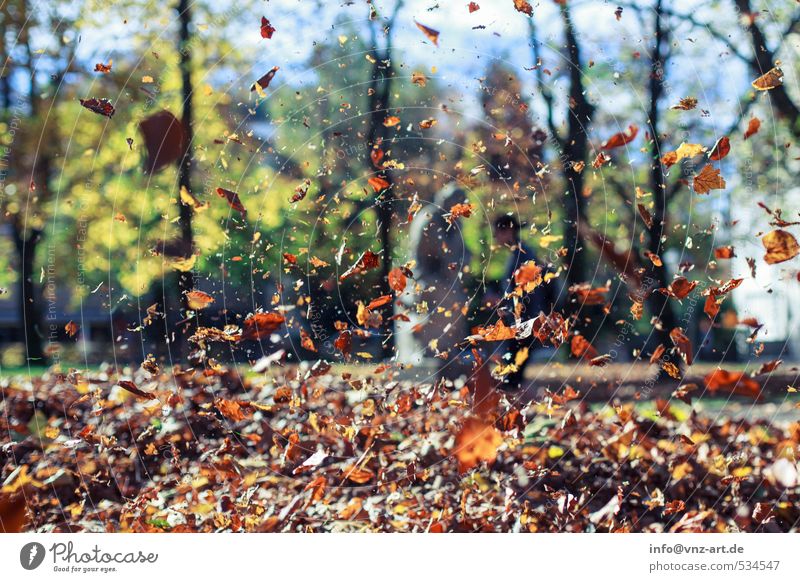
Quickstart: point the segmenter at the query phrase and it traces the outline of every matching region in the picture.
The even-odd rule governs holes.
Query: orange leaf
[[[502,437],[492,424],[475,417],[468,418],[456,436],[455,443],[455,455],[459,464],[459,471],[463,473],[483,462],[492,463],[496,460],[498,446],[502,443]]]
[[[790,233],[779,228],[768,233],[762,237],[762,243],[766,249],[766,253],[763,259],[769,264],[775,264],[787,261],[800,254],[800,246],[794,236]]]
[[[746,140],[750,137],[758,132],[760,128],[761,124],[760,120],[756,117],[754,117],[749,120],[747,129],[744,134],[744,139]]]
[[[625,132],[620,132],[615,134],[602,144],[602,149],[607,150],[617,148],[625,145],[634,140],[638,133],[639,127],[631,123]]]
[[[714,189],[725,189],[726,183],[719,170],[715,168],[710,164],[708,164],[694,177],[693,184],[693,189],[699,194],[705,194]]]
[[[734,372],[721,369],[717,369],[708,374],[704,379],[705,385],[709,391],[714,392],[721,391],[750,397],[756,399],[760,398],[761,387],[759,382],[749,377],[743,372]]]
[[[438,38],[440,33],[436,30],[419,23],[415,20],[414,22],[420,31],[436,46],[438,46]]]

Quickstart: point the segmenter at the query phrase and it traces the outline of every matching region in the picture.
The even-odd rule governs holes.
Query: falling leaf
[[[701,154],[705,151],[704,147],[698,144],[693,144],[681,143],[679,147],[674,152],[669,152],[662,157],[662,162],[665,166],[669,167],[679,162],[683,159],[691,158]]]
[[[118,380],[117,385],[140,398],[148,400],[157,398],[153,394],[145,392],[138,387],[134,382],[127,380]]]
[[[386,179],[380,176],[373,176],[368,179],[368,182],[375,192],[379,192],[388,188],[389,188],[390,184]]]
[[[660,288],[659,291],[664,294],[677,299],[683,299],[687,297],[689,293],[695,289],[699,282],[695,281],[690,282],[684,277],[676,277],[668,288]]]
[[[473,13],[479,10],[481,8],[480,7],[477,3],[473,2],[469,2],[468,7],[469,13]]]
[[[532,17],[533,11],[531,4],[526,0],[513,0],[515,9],[520,12]]]
[[[723,189],[726,187],[726,183],[719,170],[715,168],[710,164],[708,164],[693,178],[693,190],[699,194],[705,194],[714,189]]]
[[[407,279],[405,274],[402,269],[398,268],[394,268],[389,272],[388,279],[389,285],[394,291],[398,293],[402,293],[405,289],[407,284]]]
[[[439,31],[426,26],[414,20],[417,27],[434,45],[438,47]]]
[[[727,136],[723,136],[717,141],[709,154],[709,159],[713,161],[718,161],[724,159],[729,153],[731,148],[730,145],[730,141]]]
[[[260,31],[261,37],[267,39],[271,39],[273,35],[276,30],[271,24],[267,18],[262,16],[261,21],[260,27]]]
[[[395,116],[389,116],[384,119],[383,124],[386,127],[393,127],[398,125],[401,123],[401,119],[399,117]]]
[[[169,111],[163,110],[145,118],[138,126],[143,136],[147,156],[144,165],[144,171],[148,174],[155,173],[181,159],[186,151],[187,144],[183,127],[180,121]]]
[[[79,99],[81,105],[93,112],[111,119],[115,113],[115,109],[108,99],[102,98],[91,98],[87,99]]]
[[[747,128],[744,134],[744,139],[746,140],[750,137],[755,134],[759,131],[761,125],[761,121],[757,117],[753,117],[749,120]]]
[[[240,213],[242,219],[246,218],[247,211],[241,202],[238,193],[222,188],[217,188],[216,191],[219,196],[227,200],[230,207]]]
[[[769,264],[778,264],[789,260],[800,254],[800,246],[794,236],[785,230],[777,229],[768,233],[762,237],[762,243],[766,250],[764,260]]]
[[[267,88],[268,88],[275,75],[280,69],[278,66],[274,66],[264,75],[257,80],[251,87],[251,92],[256,91],[262,91]]]
[[[482,462],[493,463],[497,456],[497,450],[503,441],[501,434],[496,430],[492,424],[475,417],[470,417],[464,423],[455,438],[454,453],[458,461],[460,472],[465,472],[475,467]]]
[[[585,337],[579,334],[573,336],[570,345],[570,350],[572,355],[577,358],[582,358],[588,360],[590,360],[598,357],[598,352]]]
[[[691,342],[688,337],[684,334],[682,329],[676,327],[670,331],[670,339],[678,350],[686,364],[691,365],[693,362],[693,351]]]
[[[379,255],[369,250],[363,253],[358,259],[355,264],[345,271],[338,279],[342,281],[356,274],[362,274],[367,271],[378,267],[379,263]]]
[[[94,71],[106,74],[111,73],[113,61],[109,60],[108,64],[99,63],[95,64]]]
[[[449,210],[449,212],[446,216],[447,221],[452,224],[459,218],[467,218],[471,216],[474,209],[474,205],[469,203],[456,203]]]
[[[69,337],[75,337],[79,330],[79,326],[75,323],[73,321],[69,321],[65,326],[65,330]]]
[[[285,321],[284,316],[280,314],[271,312],[260,312],[245,319],[242,328],[242,332],[239,341],[254,340],[259,340],[268,336],[280,328]]]
[[[672,106],[671,109],[676,110],[681,110],[686,111],[695,109],[697,105],[698,101],[696,98],[690,97],[684,97],[686,98],[681,98],[678,104]]]
[[[759,91],[765,91],[773,89],[782,85],[784,75],[778,65],[752,82],[752,87]]]
[[[214,302],[213,297],[204,292],[197,290],[193,290],[186,293],[188,308],[194,310],[200,310],[204,309]]]
[[[616,133],[602,144],[602,149],[609,150],[623,146],[629,143],[635,139],[639,130],[638,126],[631,124],[625,132]]]
[[[721,369],[717,369],[705,376],[704,381],[707,389],[713,393],[720,391],[728,393],[737,394],[750,397],[756,399],[760,397],[761,386],[759,382],[748,376],[745,372],[729,371]]]

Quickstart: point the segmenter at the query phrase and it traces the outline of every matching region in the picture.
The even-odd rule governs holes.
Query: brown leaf
[[[533,11],[531,4],[526,0],[513,0],[515,9],[519,12],[523,13],[532,17]]]
[[[142,134],[147,155],[144,165],[144,171],[148,174],[157,172],[181,159],[186,150],[186,140],[182,124],[173,114],[166,110],[162,110],[146,118],[138,125]]]
[[[241,202],[238,193],[222,188],[217,187],[216,191],[219,196],[227,200],[228,203],[231,208],[239,212],[242,219],[246,218],[247,211]]]
[[[497,450],[502,442],[502,435],[494,428],[493,424],[475,417],[467,419],[455,438],[455,455],[458,461],[460,472],[465,472],[475,467],[482,462],[493,463],[497,456]]]
[[[420,23],[415,20],[414,22],[419,30],[436,46],[438,46],[439,31],[426,26]]]
[[[108,99],[102,98],[91,98],[87,99],[79,99],[81,105],[93,112],[111,119],[115,113],[115,109]]]
[[[367,305],[367,309],[372,310],[376,309],[392,302],[393,296],[386,294],[388,295],[383,295],[373,300]]]
[[[575,357],[590,360],[598,357],[598,352],[597,351],[586,338],[579,334],[575,334],[572,339],[570,345],[571,354]]]
[[[690,366],[693,362],[693,350],[691,342],[687,336],[683,332],[681,328],[676,327],[670,331],[670,338],[671,340],[678,350],[685,362]]]
[[[305,349],[313,352],[317,352],[314,342],[310,335],[303,329],[300,330],[301,342],[301,347]]]
[[[719,391],[747,396],[756,399],[760,398],[761,387],[759,382],[746,375],[745,372],[729,371],[721,369],[717,369],[708,374],[704,379],[707,389],[713,393]]]
[[[148,393],[140,389],[134,382],[127,380],[119,380],[116,384],[124,389],[132,393],[138,397],[149,400],[156,398],[156,396],[150,393]]]
[[[625,132],[620,132],[615,134],[602,144],[602,149],[609,150],[623,146],[634,140],[638,133],[639,127],[631,123]]]
[[[777,229],[768,233],[762,237],[762,243],[766,250],[764,260],[769,264],[775,264],[787,261],[800,254],[800,246],[794,236],[785,230]]]
[[[75,323],[73,321],[69,321],[65,326],[65,330],[69,336],[70,337],[75,337],[79,330],[79,326]]]
[[[251,87],[251,92],[256,91],[260,88],[262,90],[267,88],[273,79],[275,75],[280,69],[278,66],[274,66],[265,74],[256,81]]]
[[[386,179],[380,176],[373,176],[368,179],[368,182],[375,192],[379,192],[385,189],[389,188],[390,184]]]
[[[652,216],[646,207],[642,204],[638,202],[637,207],[638,211],[648,229],[652,229],[654,224]]]
[[[709,159],[713,161],[718,161],[724,159],[729,153],[731,148],[730,145],[730,141],[727,136],[723,136],[717,141],[709,154]]]
[[[719,260],[724,259],[732,259],[735,255],[733,246],[727,245],[729,246],[724,246],[718,247],[714,249],[714,253],[715,259]]]
[[[379,267],[379,255],[369,250],[367,250],[359,257],[355,264],[345,271],[339,278],[340,282],[356,274],[362,274],[367,271]]]
[[[726,183],[719,170],[715,168],[710,164],[708,164],[693,178],[693,190],[699,194],[705,194],[714,189],[722,189],[726,187]]]
[[[402,293],[405,289],[407,284],[407,280],[406,276],[400,268],[394,268],[389,272],[388,279],[389,285],[394,291],[398,293]]]
[[[776,66],[755,80],[751,83],[753,88],[759,91],[765,91],[773,89],[782,85],[784,75],[781,69]]]
[[[746,140],[750,137],[755,134],[759,131],[761,125],[761,121],[757,117],[753,117],[748,121],[748,126],[744,134],[744,139]]]
[[[194,310],[201,310],[205,308],[209,305],[214,302],[213,297],[204,292],[197,290],[193,290],[186,293],[188,308]]]
[[[260,31],[261,37],[267,39],[271,39],[273,35],[276,30],[271,24],[269,20],[262,16],[261,20]]]
[[[239,341],[254,340],[259,340],[271,334],[275,331],[280,328],[285,321],[285,317],[279,313],[269,312],[261,312],[253,315],[244,320],[242,331]]]
[[[673,298],[680,299],[684,299],[699,283],[696,281],[689,282],[685,277],[677,277],[669,286],[668,288],[660,288],[659,292]]]

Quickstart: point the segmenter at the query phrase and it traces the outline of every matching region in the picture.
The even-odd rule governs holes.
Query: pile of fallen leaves
[[[48,374],[30,381],[5,379],[0,402],[0,517],[4,530],[176,532],[257,531],[391,531],[424,532],[475,531],[797,531],[800,518],[799,422],[777,425],[770,422],[703,417],[677,401],[657,400],[651,414],[627,404],[592,409],[570,386],[534,402],[517,403],[490,387],[486,369],[466,385],[404,382],[386,365],[373,376],[356,377],[318,365],[278,369],[278,374],[244,377],[227,368],[152,373],[142,369],[123,378],[111,372]]]

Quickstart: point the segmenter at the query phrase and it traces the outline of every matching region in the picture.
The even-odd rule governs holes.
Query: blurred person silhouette
[[[415,260],[414,273],[416,284],[405,297],[411,322],[401,327],[410,327],[413,338],[411,343],[406,332],[402,359],[415,363],[436,358],[437,377],[455,378],[465,372],[456,345],[468,335],[467,319],[465,315],[468,296],[463,280],[464,269],[470,262],[470,254],[465,244],[460,227],[460,219],[449,214],[454,205],[467,201],[467,194],[454,181],[435,193],[434,200],[417,213],[412,222],[410,230],[410,250]]]
[[[533,249],[521,239],[521,224],[513,215],[504,214],[496,217],[493,226],[493,234],[496,242],[510,250],[510,255],[507,261],[503,279],[500,286],[503,294],[498,307],[501,317],[508,326],[534,318],[543,312],[548,314],[555,300],[553,286],[543,280],[530,293],[522,291],[515,304],[512,295],[516,288],[515,273],[531,260],[540,269],[543,279],[547,271],[546,265],[540,263]],[[512,371],[504,376],[499,388],[506,391],[516,391],[523,388],[525,369],[534,351],[542,345],[532,337],[508,340],[503,357],[505,364],[513,364]]]

